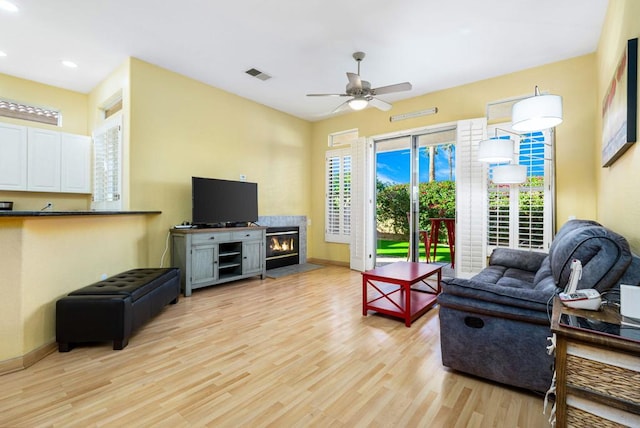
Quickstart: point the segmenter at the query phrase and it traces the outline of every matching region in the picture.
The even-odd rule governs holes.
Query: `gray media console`
[[[264,279],[266,270],[265,253],[265,227],[237,227],[233,228],[187,229],[171,229],[171,244],[172,266],[181,268],[181,285],[185,296],[191,296],[192,290],[204,287],[259,275]]]

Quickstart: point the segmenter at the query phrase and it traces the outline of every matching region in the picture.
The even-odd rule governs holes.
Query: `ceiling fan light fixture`
[[[349,108],[354,111],[362,110],[369,106],[376,108],[383,111],[387,111],[393,108],[391,104],[376,97],[378,95],[411,90],[413,86],[408,82],[399,83],[375,88],[373,88],[370,82],[363,80],[360,76],[360,63],[365,56],[364,52],[355,52],[352,57],[356,60],[358,67],[358,74],[349,72],[346,73],[348,80],[344,93],[314,93],[306,95],[315,97],[320,96],[347,97],[352,98],[344,102],[334,109],[333,113],[341,112],[344,108]]]
[[[363,109],[367,107],[368,103],[368,100],[363,97],[356,97],[347,102],[349,106],[352,110],[358,111]]]

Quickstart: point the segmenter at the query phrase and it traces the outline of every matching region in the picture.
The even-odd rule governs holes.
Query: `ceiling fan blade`
[[[403,91],[407,91],[412,89],[412,84],[408,82],[400,83],[381,87],[372,89],[371,92],[372,95],[378,95],[390,93]]]
[[[341,104],[332,111],[332,115],[334,113],[337,113],[344,110],[348,108],[348,104],[350,100],[347,101]]]
[[[326,96],[337,97],[341,97],[350,96],[347,94],[308,94],[306,96],[317,97]]]
[[[390,110],[392,108],[391,104],[379,99],[375,98],[371,98],[369,101],[369,105],[373,106],[379,109],[379,110],[386,111]]]
[[[347,76],[349,80],[350,86],[353,88],[360,90],[362,89],[362,82],[359,75],[354,73],[346,72]]]

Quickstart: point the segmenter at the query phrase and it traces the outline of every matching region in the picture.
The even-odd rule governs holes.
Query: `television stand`
[[[265,246],[265,235],[266,227],[222,227],[220,228],[188,229],[171,229],[171,252],[172,266],[179,267],[181,271],[181,286],[185,297],[190,296],[195,289],[260,275],[262,280],[266,277]]]

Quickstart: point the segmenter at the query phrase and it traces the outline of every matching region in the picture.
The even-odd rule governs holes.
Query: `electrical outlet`
[[[244,174],[240,174],[240,180],[242,181],[246,181],[247,179],[246,175]]]
[[[52,211],[53,209],[53,203],[49,201],[47,203],[46,201],[45,209],[48,210]]]

